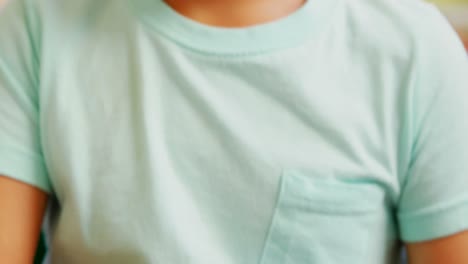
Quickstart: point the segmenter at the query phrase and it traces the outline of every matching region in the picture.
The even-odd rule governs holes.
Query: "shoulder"
[[[349,38],[356,48],[362,48],[368,51],[386,52],[403,55],[410,57],[422,51],[453,45],[457,45],[456,34],[449,24],[447,20],[435,5],[426,2],[422,0],[341,0],[342,23],[347,29]]]
[[[125,0],[98,0],[100,1],[91,0],[8,0],[1,4],[0,16],[4,20],[14,18],[17,20],[30,20],[32,17],[45,26],[50,26],[54,24],[67,25],[82,23],[93,26],[101,21],[105,18],[117,19],[119,15],[122,19],[126,14],[131,13],[131,1]]]
[[[447,23],[446,19],[435,5],[421,0],[341,0],[343,4],[347,16],[351,19],[350,22],[355,23],[373,23],[371,24],[366,24],[368,29],[372,27],[382,33],[392,33],[395,31],[412,35],[432,31],[434,26],[440,27],[443,24]],[[384,30],[390,31],[385,32]]]

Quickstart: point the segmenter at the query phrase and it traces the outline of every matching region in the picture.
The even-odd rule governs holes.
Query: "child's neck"
[[[282,18],[294,12],[304,4],[305,0],[163,0],[170,6],[179,13],[189,18],[201,23],[214,26],[227,27],[245,27],[268,22]]]

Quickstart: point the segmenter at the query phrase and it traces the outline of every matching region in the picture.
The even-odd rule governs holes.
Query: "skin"
[[[229,27],[242,27],[265,23],[282,18],[294,12],[304,4],[306,0],[221,0],[192,0],[188,1],[180,0],[166,0],[164,1],[180,14],[198,22],[214,26]]]
[[[0,263],[32,264],[47,199],[47,194],[40,190],[27,184],[0,176]],[[213,26],[232,27],[243,27],[267,22],[282,18],[293,12],[303,5],[304,0],[189,0],[165,0],[169,5],[179,13],[198,22]],[[416,243],[410,243],[406,245],[410,264],[468,264],[468,231],[437,239]]]
[[[407,244],[408,255],[410,264],[461,264],[468,263],[468,231],[460,233],[434,240],[416,243],[411,243]]]
[[[28,264],[32,263],[34,257],[47,200],[47,194],[36,188],[21,182],[0,176],[0,263],[5,263]]]

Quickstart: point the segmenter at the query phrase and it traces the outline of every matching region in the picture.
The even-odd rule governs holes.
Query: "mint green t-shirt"
[[[0,13],[0,173],[44,190],[52,195],[47,217],[50,263],[269,264],[380,264],[397,263],[400,240],[407,242],[423,241],[447,236],[468,229],[468,59],[456,34],[436,8],[419,0],[308,0],[302,7],[286,17],[244,28],[225,28],[202,24],[181,15],[160,0],[11,0]]]

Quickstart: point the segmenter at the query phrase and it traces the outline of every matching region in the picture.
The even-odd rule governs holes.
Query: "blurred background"
[[[429,2],[435,3],[440,9],[447,17],[454,27],[459,34],[463,41],[468,52],[468,0],[429,0]]]

